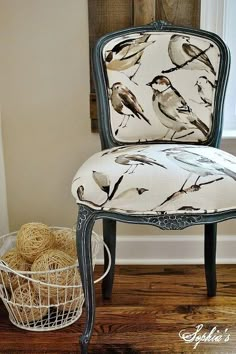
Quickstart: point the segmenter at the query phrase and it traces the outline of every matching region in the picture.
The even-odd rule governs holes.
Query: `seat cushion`
[[[160,212],[169,213],[212,213],[220,211],[236,209],[236,157],[216,148],[205,146],[173,144],[154,144],[152,145],[139,145],[115,147],[95,154],[86,161],[78,171],[72,183],[72,192],[78,203],[87,205],[95,209],[119,212],[123,214],[156,214]]]

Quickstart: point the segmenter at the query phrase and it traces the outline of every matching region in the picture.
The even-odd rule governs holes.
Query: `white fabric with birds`
[[[105,45],[103,50],[104,70],[106,70],[107,86],[107,93],[109,101],[110,123],[112,133],[116,141],[123,143],[133,143],[154,141],[199,142],[206,142],[210,136],[214,117],[214,100],[217,83],[220,60],[219,50],[213,42],[195,35],[184,35],[180,33],[166,32],[138,33],[117,38],[110,41]]]
[[[90,206],[94,209],[121,212],[119,213],[144,214],[169,213],[211,213],[236,209],[236,193],[234,193],[236,185],[236,158],[228,153],[213,147],[192,145],[174,144],[140,144],[138,145],[126,145],[112,148],[95,154],[86,161],[77,172],[72,184],[72,192],[78,203]]]

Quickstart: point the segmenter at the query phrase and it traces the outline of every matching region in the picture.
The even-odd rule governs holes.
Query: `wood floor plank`
[[[201,354],[236,353],[236,265],[219,265],[217,269],[218,273],[218,289],[217,296],[213,298],[207,298],[203,266],[166,266],[117,266],[112,301],[102,300],[100,284],[96,284],[96,320],[89,353],[94,354],[118,353],[137,354],[141,353],[152,354],[166,353],[175,354]],[[33,353],[58,354],[80,354],[78,341],[83,329],[85,317],[84,313],[76,323],[62,330],[40,333],[25,331],[13,326],[8,318],[8,314],[2,303],[0,303],[0,354],[29,354]],[[209,332],[216,326],[219,333],[223,333],[227,329],[230,336],[229,341],[216,343],[201,343],[193,350],[194,343],[186,343],[178,336],[181,329],[194,333],[198,324],[203,324],[203,331]],[[101,272],[101,267],[96,267],[96,276]]]

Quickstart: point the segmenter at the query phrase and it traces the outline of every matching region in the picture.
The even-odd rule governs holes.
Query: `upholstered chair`
[[[104,298],[111,298],[115,261],[116,233],[116,221],[128,223],[150,224],[164,230],[179,230],[194,225],[204,224],[205,246],[205,271],[208,296],[216,296],[216,245],[217,223],[236,217],[236,158],[219,149],[222,131],[223,105],[229,70],[229,52],[225,44],[217,35],[204,31],[172,26],[161,21],[144,26],[131,28],[106,35],[98,41],[93,53],[93,69],[98,105],[99,132],[101,140],[102,150],[91,157],[80,167],[72,182],[72,192],[79,207],[77,230],[77,249],[86,307],[86,324],[81,340],[82,353],[87,353],[89,341],[92,333],[95,316],[95,300],[91,251],[91,234],[95,220],[103,218],[103,235],[112,255],[112,266],[102,285]],[[105,268],[109,261],[105,256]]]

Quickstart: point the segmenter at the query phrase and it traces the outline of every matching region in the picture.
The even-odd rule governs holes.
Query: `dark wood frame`
[[[86,325],[81,340],[81,347],[82,353],[88,353],[88,344],[91,337],[95,318],[95,294],[93,280],[93,273],[91,249],[91,238],[93,226],[96,219],[103,219],[103,237],[109,248],[112,258],[112,264],[111,269],[108,275],[103,281],[102,287],[103,293],[103,297],[107,299],[111,297],[115,263],[116,231],[116,221],[135,224],[147,224],[152,225],[164,230],[180,230],[193,225],[205,225],[204,238],[205,271],[208,296],[216,296],[216,247],[217,223],[234,218],[236,218],[236,210],[218,212],[214,213],[179,214],[169,215],[159,211],[156,215],[146,215],[124,214],[92,209],[91,207],[79,203],[79,210],[76,235],[77,237],[77,248],[81,278],[85,297],[86,313]],[[102,52],[104,45],[109,41],[119,36],[131,33],[150,31],[165,31],[196,35],[202,38],[206,38],[213,41],[218,47],[220,51],[221,57],[214,109],[212,133],[204,144],[211,146],[218,147],[221,139],[223,115],[223,106],[230,64],[230,56],[228,48],[221,39],[217,35],[205,31],[169,25],[162,21],[158,21],[145,26],[142,26],[126,29],[106,35],[98,41],[93,54],[93,67],[98,101],[99,127],[102,149],[109,148],[122,144],[116,141],[112,135],[110,124],[110,118],[109,114],[105,72],[103,65]],[[107,257],[105,256],[104,268],[106,268],[108,263]]]

